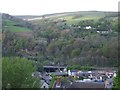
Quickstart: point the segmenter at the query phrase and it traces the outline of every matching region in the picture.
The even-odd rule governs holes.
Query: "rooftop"
[[[91,82],[73,82],[73,83],[66,86],[64,87],[69,88],[102,88],[100,89],[104,88],[104,83]]]
[[[67,68],[64,66],[43,66],[43,68]]]

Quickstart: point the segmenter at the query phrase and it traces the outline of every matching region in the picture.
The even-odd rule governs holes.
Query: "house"
[[[114,72],[113,77],[116,77],[118,75],[115,73]]]
[[[61,79],[62,78],[58,77],[55,83],[56,83],[55,86],[55,88],[60,88],[61,86]]]
[[[104,34],[108,34],[112,31],[103,31],[97,30],[97,33]]]
[[[39,77],[37,76],[42,77],[40,72],[36,72],[38,71],[32,73],[32,77]]]
[[[108,34],[110,32],[108,31],[101,31],[102,34]]]
[[[90,79],[83,79],[83,82],[92,82],[92,80]]]
[[[42,80],[43,80],[48,84],[50,84],[50,82],[52,78],[50,75],[43,74],[42,76]]]
[[[68,75],[71,76],[77,76],[79,72],[78,70],[68,70]]]
[[[49,84],[48,84],[43,80],[41,80],[40,84],[41,82],[41,88],[49,88]]]
[[[105,88],[109,88],[107,89],[112,88],[113,84],[113,80],[111,79],[107,79],[105,82]]]
[[[70,83],[65,85],[67,86],[62,85],[67,89],[65,90],[68,90],[72,88],[80,88],[80,90],[83,88],[84,90],[86,88],[90,88],[94,89],[95,88],[96,90],[96,88],[100,88],[100,90],[102,90],[103,89],[104,90],[104,84],[104,83],[90,82],[74,82]],[[98,90],[99,89],[97,89],[97,90]]]
[[[54,73],[50,73],[57,76],[65,76],[63,77],[68,76],[68,73],[67,72],[52,72]]]
[[[85,29],[91,29],[91,26],[86,26]]]

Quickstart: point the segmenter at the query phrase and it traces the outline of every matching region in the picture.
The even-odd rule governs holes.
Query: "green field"
[[[69,16],[64,18],[66,19],[68,24],[74,24],[80,22],[78,21],[87,20],[97,20],[103,17],[101,16],[85,16],[74,19],[73,20],[73,16]]]
[[[63,19],[65,19],[68,25],[75,24],[79,22],[79,21],[88,20],[97,20],[104,17],[103,15],[99,16],[101,15],[93,15],[95,16],[90,15],[80,16],[76,18],[73,18],[76,16],[72,15],[67,15],[69,16],[62,16],[49,18],[49,20]],[[40,20],[35,20],[31,22],[37,23],[40,23]]]
[[[31,30],[27,28],[14,26],[10,26],[6,27],[9,28],[7,29],[13,32],[30,32]]]
[[[31,30],[25,27],[18,26],[14,26],[17,25],[17,22],[9,20],[5,20],[5,27],[6,29],[11,31],[14,32],[30,32]],[[0,31],[1,31],[1,30],[0,29]]]
[[[67,24],[69,25],[78,23],[79,22],[83,20],[97,20],[106,16],[107,15],[103,12],[91,11],[82,11],[78,12],[70,12],[66,13],[68,12],[62,13],[60,13],[51,15],[45,16],[47,18],[45,19],[49,21],[47,22],[52,21],[57,21],[58,20],[59,22],[59,19],[65,19]],[[37,20],[32,21],[30,22],[38,24],[43,21],[39,19]]]
[[[6,26],[11,26],[16,25],[16,22],[9,20],[4,20]]]

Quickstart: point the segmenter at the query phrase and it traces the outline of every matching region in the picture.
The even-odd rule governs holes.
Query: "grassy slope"
[[[67,20],[67,23],[68,25],[77,23],[82,20],[97,20],[105,16],[104,12],[93,12],[95,11],[91,12],[93,11],[89,12],[91,11],[86,12],[88,11],[85,11],[81,12],[76,12],[68,13],[64,13],[60,14],[62,13],[58,14],[54,14],[50,16],[46,16],[47,19],[51,20],[55,21],[53,20],[62,19],[60,18]],[[39,19],[37,20],[32,21],[30,22],[36,23],[40,23],[41,20]],[[81,17],[74,18],[76,15],[77,17],[77,15]]]
[[[18,26],[14,26],[18,23],[10,20],[5,20],[5,27],[9,30],[13,32],[31,32],[31,30],[25,27]]]
[[[57,21],[57,19],[65,19],[67,24],[69,25],[78,23],[79,21],[86,20],[97,20],[106,16],[106,13],[110,13],[108,12],[104,13],[106,12],[96,11],[81,11],[79,12],[72,12],[58,13],[49,15],[45,15],[45,18],[49,21],[47,22],[52,21]],[[39,25],[42,24],[42,20],[44,19],[40,20],[42,19],[39,19],[35,20],[31,21],[31,22]],[[77,18],[73,18],[76,16],[79,16]],[[115,17],[110,17],[113,19],[115,19]]]
[[[73,16],[69,16],[64,18],[66,19],[68,24],[72,24],[75,23],[73,24],[80,22],[78,21],[87,20],[96,20],[102,18],[102,16],[91,16],[87,15],[87,16],[80,17],[75,19],[73,19]]]
[[[8,26],[7,29],[8,27],[10,31],[15,32],[30,32],[30,29],[22,27],[12,26]]]

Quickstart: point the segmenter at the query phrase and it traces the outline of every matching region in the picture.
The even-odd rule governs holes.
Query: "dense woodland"
[[[113,13],[113,16],[105,14],[106,16],[93,20],[91,19],[85,20],[81,20],[77,22],[71,24],[67,23],[67,20],[54,18],[56,19],[44,18],[43,19],[36,21],[26,22],[22,20],[5,14],[3,17],[3,56],[18,56],[23,57],[34,60],[37,62],[38,66],[45,65],[78,65],[85,66],[83,65],[102,66],[117,66],[118,60],[118,21],[117,17]],[[16,32],[12,32],[6,28],[8,23],[8,26],[12,24],[14,26],[29,28],[31,30],[26,32],[28,32],[33,33],[33,37],[29,38],[27,36],[21,37],[20,35],[16,35]],[[77,15],[71,18],[79,18],[83,16]],[[88,26],[92,27],[89,29],[85,28]]]

